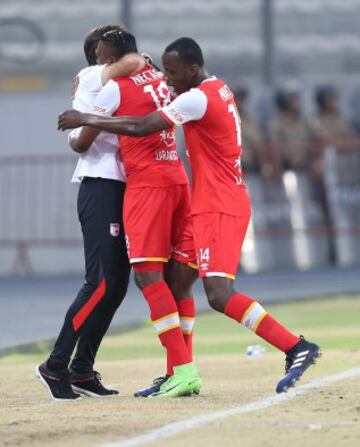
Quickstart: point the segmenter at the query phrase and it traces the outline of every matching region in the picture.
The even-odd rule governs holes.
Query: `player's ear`
[[[196,76],[198,74],[200,67],[198,65],[194,64],[192,64],[191,66],[190,64],[189,70],[192,76]]]

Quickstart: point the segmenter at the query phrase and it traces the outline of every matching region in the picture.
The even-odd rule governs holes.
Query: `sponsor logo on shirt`
[[[166,113],[176,124],[180,125],[185,121],[184,118],[181,113],[172,107],[169,107],[169,105],[166,109]]]
[[[110,223],[110,235],[114,237],[115,237],[119,236],[120,230],[120,224],[118,223]]]
[[[159,151],[155,151],[155,160],[158,161],[177,161],[178,159],[178,155],[176,150],[157,150]]]
[[[103,107],[96,105],[94,105],[93,110],[94,108],[94,112],[101,113],[105,113],[106,111],[107,110]]]
[[[189,254],[183,252],[175,247],[173,249],[173,253],[177,254],[185,258],[185,259],[189,258]]]
[[[235,181],[237,186],[240,186],[244,184],[243,178],[240,176],[233,176],[235,177]]]
[[[239,186],[244,184],[244,182],[242,176],[242,171],[241,156],[239,155],[240,156],[236,158],[234,164],[235,170],[236,168],[239,172],[239,176],[234,175],[236,184],[237,185]]]
[[[224,85],[223,87],[219,89],[219,93],[222,100],[225,101],[226,101],[232,98],[233,96],[233,94],[227,85]]]
[[[241,156],[239,155],[240,156],[236,158],[234,163],[234,167],[239,170],[240,173],[242,170]]]

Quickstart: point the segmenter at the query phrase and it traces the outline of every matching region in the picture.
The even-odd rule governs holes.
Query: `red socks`
[[[148,303],[150,308],[150,316],[153,324],[162,344],[167,349],[168,358],[173,366],[176,366],[188,363],[192,361],[186,345],[184,339],[181,329],[179,315],[175,300],[170,290],[165,281],[159,281],[144,288],[142,292]]]
[[[290,332],[273,318],[267,314],[262,321],[258,327],[256,332],[259,336],[285,353],[291,350],[301,339]]]
[[[195,318],[195,303],[193,297],[176,301],[177,306],[180,319],[180,323],[184,339],[190,355],[191,359],[193,355],[193,345],[192,341],[193,337],[193,329]]]
[[[180,324],[186,346],[187,346],[191,361],[192,361],[193,357],[192,343],[193,337],[193,328],[195,317],[195,303],[193,297],[176,301],[178,311],[180,319]],[[173,365],[168,355],[167,360],[167,375],[173,375]]]
[[[249,296],[236,293],[230,298],[225,307],[224,314],[233,319],[241,323],[253,331],[259,336],[282,351],[287,352],[293,348],[300,340],[299,338],[294,335],[269,315],[262,306]]]

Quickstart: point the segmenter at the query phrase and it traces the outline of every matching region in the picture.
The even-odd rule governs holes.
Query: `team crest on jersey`
[[[110,232],[111,236],[115,237],[119,236],[120,230],[120,224],[118,223],[110,223]]]
[[[175,131],[171,129],[172,130],[163,130],[160,134],[160,141],[168,147],[173,147],[176,142]]]

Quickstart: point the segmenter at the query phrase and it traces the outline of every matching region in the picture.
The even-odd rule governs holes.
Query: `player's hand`
[[[67,129],[71,129],[79,127],[82,125],[82,116],[83,114],[78,111],[74,110],[67,110],[59,115],[58,120],[58,130],[62,130],[63,131]]]
[[[152,57],[147,53],[146,52],[142,52],[141,55],[145,59],[147,64],[150,65],[151,65],[153,61],[152,62]]]

